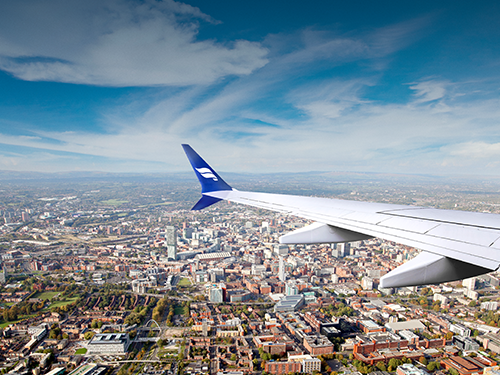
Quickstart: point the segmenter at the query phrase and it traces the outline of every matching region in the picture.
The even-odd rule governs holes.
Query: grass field
[[[0,324],[0,328],[3,329],[7,327],[9,325],[16,322],[20,321],[19,319],[18,321],[12,322],[5,322]]]
[[[76,350],[75,355],[83,355],[87,353],[87,348],[80,348]]]
[[[77,297],[71,297],[73,298],[68,298],[62,301],[58,301],[51,304],[49,308],[51,309],[54,308],[64,306],[70,304],[74,302],[79,298]]]
[[[143,208],[157,206],[164,206],[173,204],[173,202],[162,202],[160,203],[155,203],[144,205],[137,206],[140,208]]]
[[[33,315],[25,315],[21,316],[18,320],[15,321],[5,322],[1,324],[0,323],[0,328],[2,328],[2,329],[13,323],[16,323],[26,319],[28,319],[32,317],[36,316],[36,314],[31,314]]]
[[[184,312],[184,310],[182,306],[176,306],[174,309],[174,315],[182,315]]]
[[[34,294],[34,298],[37,298],[45,300],[49,300],[51,299],[58,294],[60,293],[58,292],[45,292],[39,293],[41,292]]]
[[[130,201],[124,200],[110,199],[108,200],[99,202],[102,204],[116,206],[118,206],[125,203],[127,203]]]
[[[170,350],[160,349],[157,354],[161,359],[174,358],[178,357],[178,353],[179,351],[178,349]]]
[[[187,278],[181,278],[178,283],[178,286],[189,286],[191,285],[191,281]]]

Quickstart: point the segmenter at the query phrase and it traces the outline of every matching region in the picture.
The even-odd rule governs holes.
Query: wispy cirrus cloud
[[[482,141],[472,141],[470,142],[465,142],[452,145],[446,147],[446,151],[451,155],[465,158],[482,159],[487,159],[496,158],[500,160],[500,142],[496,143],[490,143]]]
[[[464,168],[486,174],[495,173],[500,157],[498,145],[491,137],[495,133],[494,123],[500,116],[499,101],[454,102],[454,95],[445,91],[440,99],[448,105],[448,111],[436,111],[433,101],[415,106],[412,100],[402,104],[390,104],[363,100],[364,88],[371,85],[371,81],[322,82],[316,86],[309,84],[289,97],[290,104],[304,115],[291,119],[257,108],[244,110],[260,91],[250,94],[235,82],[216,96],[190,110],[185,108],[165,124],[161,124],[162,114],[178,100],[178,95],[157,105],[155,109],[131,123],[159,121],[156,126],[145,127],[124,126],[116,133],[99,135],[86,132],[40,132],[40,139],[25,137],[1,136],[6,143],[33,148],[53,150],[59,152],[78,153],[117,160],[131,160],[157,163],[155,168],[163,168],[166,160],[173,165],[182,165],[185,161],[179,147],[179,143],[191,143],[210,160],[216,160],[221,170],[285,171],[310,170],[312,164],[316,170],[346,170],[406,172],[410,170],[414,173],[461,173]],[[183,101],[190,102],[201,93],[187,90]],[[46,141],[57,138],[58,143]],[[272,125],[259,126],[261,122]]]
[[[43,1],[28,0],[24,2],[5,2],[0,17],[0,68],[23,80],[32,81],[50,81],[108,86],[132,86],[209,84],[226,75],[246,75],[267,64],[267,51],[260,43],[243,40],[237,40],[227,44],[218,43],[214,40],[197,40],[199,22],[218,23],[197,8],[171,0],[135,2],[131,0],[78,1],[47,0]]]
[[[414,83],[409,86],[415,93],[415,98],[414,103],[416,104],[429,102],[441,99],[445,96],[446,88],[449,84],[449,83],[443,81],[429,80],[425,80],[425,81]]]

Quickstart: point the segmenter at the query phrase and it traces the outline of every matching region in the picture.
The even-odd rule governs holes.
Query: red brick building
[[[267,361],[265,367],[265,371],[272,374],[285,374],[297,372],[301,372],[301,363],[297,362],[275,362]]]
[[[308,353],[312,355],[329,354],[334,354],[334,346],[329,340],[324,337],[320,336],[306,336],[304,339],[303,344]]]
[[[477,358],[453,356],[448,358],[441,360],[441,365],[445,367],[446,370],[452,368],[459,372],[460,375],[469,375],[475,373],[482,374],[485,367],[493,366],[497,364],[495,362],[483,357],[475,357]]]

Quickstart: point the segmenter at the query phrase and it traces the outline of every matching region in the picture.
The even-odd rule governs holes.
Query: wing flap
[[[396,229],[403,230],[407,230],[418,233],[424,234],[440,224],[430,221],[426,220],[415,219],[400,217],[393,217],[383,223],[384,226]]]
[[[442,223],[426,233],[427,235],[459,241],[466,243],[477,244],[486,247],[488,247],[498,240],[500,236],[499,232],[489,229],[472,227],[468,227],[463,225],[457,225]]]

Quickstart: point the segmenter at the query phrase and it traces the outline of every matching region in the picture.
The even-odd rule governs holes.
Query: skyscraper
[[[280,255],[279,258],[279,280],[283,282],[285,282],[286,278],[284,266],[284,260],[282,255]]]
[[[462,285],[468,289],[474,291],[476,288],[476,278],[474,277],[466,279],[465,278],[462,282]]]
[[[274,250],[275,254],[279,256],[286,255],[288,254],[289,249],[288,245],[284,244],[276,244],[274,248]]]
[[[224,302],[224,289],[220,286],[218,287],[214,287],[209,290],[209,298],[210,302],[216,303],[220,303]]]
[[[173,226],[167,226],[166,229],[166,236],[167,252],[167,256],[169,260],[177,260],[176,239],[176,234],[175,227]]]
[[[297,284],[296,280],[290,280],[286,283],[285,288],[285,293],[287,296],[294,295],[298,295],[299,293],[298,285]]]
[[[7,272],[5,268],[6,267],[3,267],[0,273],[0,283],[2,284],[6,283],[7,276]]]

